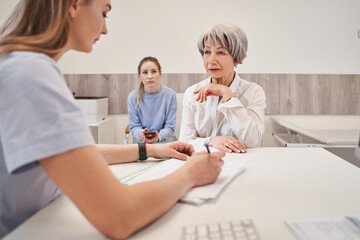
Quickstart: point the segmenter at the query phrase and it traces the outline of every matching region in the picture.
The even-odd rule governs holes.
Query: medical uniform
[[[61,194],[59,190],[39,164],[39,160],[81,147],[90,145],[94,145],[94,141],[84,119],[82,112],[76,104],[72,95],[56,62],[45,54],[22,51],[16,51],[0,58],[0,239]]]

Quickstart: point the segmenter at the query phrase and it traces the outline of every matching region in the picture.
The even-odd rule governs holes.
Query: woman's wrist
[[[147,144],[147,149],[146,147],[147,152],[147,156],[150,157],[154,157],[155,155],[156,149],[155,151],[154,146],[155,148],[157,147],[153,144]]]
[[[186,177],[182,178],[184,179],[183,184],[184,182],[184,185],[188,185],[187,187],[190,189],[196,185],[196,178],[194,173],[190,165],[188,164],[183,164],[185,165],[178,170],[178,171]],[[185,180],[186,182],[187,180],[187,184],[185,184]]]
[[[156,158],[160,158],[164,156],[164,148],[161,148],[165,145],[163,144],[147,144],[147,156],[150,157]]]
[[[231,98],[235,96],[234,93],[227,87],[225,85],[222,91],[222,96],[225,102],[226,102],[231,99]]]

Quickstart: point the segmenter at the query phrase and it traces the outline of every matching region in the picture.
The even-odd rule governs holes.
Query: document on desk
[[[289,220],[285,221],[289,228],[299,240],[325,240],[329,239],[334,240],[360,240],[360,217],[344,217],[346,218],[334,219],[296,220]]]
[[[245,169],[244,163],[239,162],[225,162],[222,168],[222,170],[216,182],[212,184],[191,188],[181,199],[181,201],[192,204],[199,205],[203,203],[207,200],[216,198],[223,188],[233,179],[242,173]],[[185,164],[185,161],[174,159],[169,159],[152,166],[140,172],[137,172],[128,176],[125,178],[121,179],[122,182],[130,185],[132,184],[158,179],[166,176],[172,173]]]

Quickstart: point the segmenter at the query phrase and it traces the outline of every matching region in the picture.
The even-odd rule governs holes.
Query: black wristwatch
[[[146,142],[140,141],[139,143],[138,141],[139,155],[139,160],[142,161],[146,160],[148,158],[146,152]]]

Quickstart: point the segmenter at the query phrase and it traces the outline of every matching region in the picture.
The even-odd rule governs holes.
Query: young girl
[[[153,57],[146,57],[139,62],[138,69],[138,75],[141,81],[139,88],[132,91],[128,97],[128,108],[129,124],[130,130],[136,141],[143,141],[147,143],[164,142],[168,142],[175,141],[174,131],[176,122],[176,113],[177,109],[176,94],[173,90],[160,84],[159,79],[161,75],[161,67],[157,59]]]
[[[177,142],[145,146],[141,145],[95,145],[82,114],[66,84],[57,62],[65,52],[72,49],[83,52],[90,52],[94,43],[107,31],[105,19],[111,8],[110,0],[21,0],[1,31],[0,42],[0,220],[0,238],[3,237],[62,193],[66,194],[85,216],[98,230],[112,238],[124,238],[165,213],[185,193],[194,186],[207,184],[215,181],[221,171],[223,152],[217,152],[210,155],[205,152],[195,153],[190,145]],[[146,155],[156,157],[173,157],[185,160],[191,154],[191,159],[181,169],[166,177],[158,180],[127,186],[120,183],[109,170],[107,164],[136,161],[137,159],[146,160]]]

